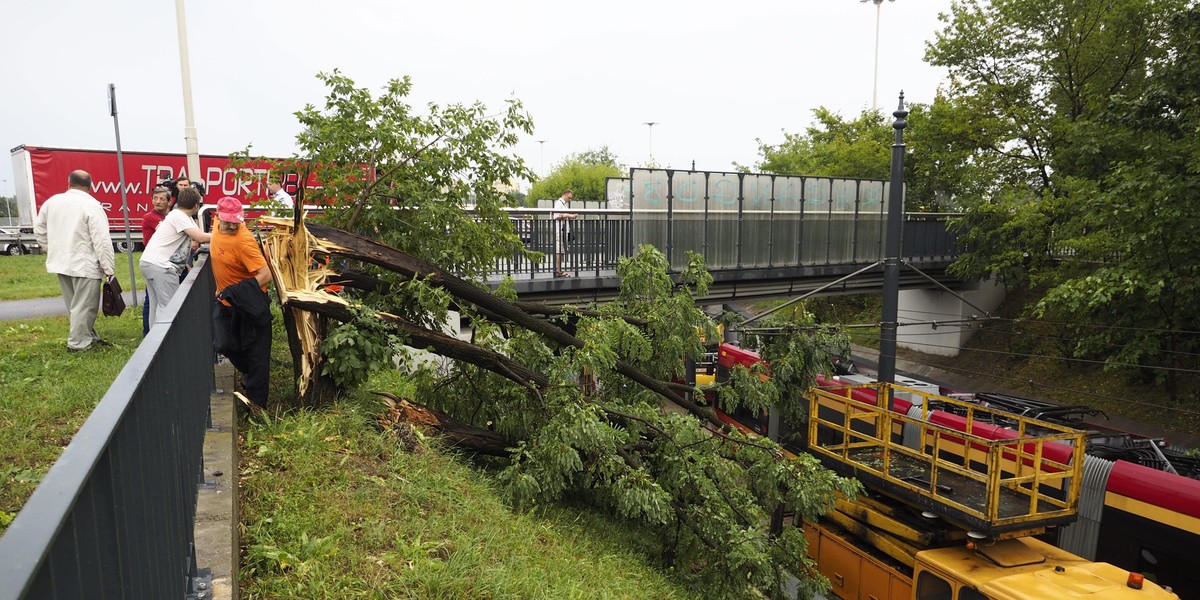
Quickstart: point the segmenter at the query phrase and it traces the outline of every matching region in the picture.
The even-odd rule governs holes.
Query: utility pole
[[[895,383],[896,344],[898,309],[899,275],[901,264],[901,242],[904,207],[903,173],[905,146],[903,139],[903,130],[907,125],[906,118],[910,112],[904,107],[904,94],[900,92],[898,109],[894,113],[895,142],[892,147],[888,203],[887,233],[885,247],[883,300],[880,336],[880,349],[877,380],[884,383]],[[891,408],[891,397],[888,393],[887,408]]]
[[[549,140],[536,140],[539,144],[540,159],[539,160],[539,177],[544,176],[544,144]]]
[[[878,86],[879,54],[880,46],[880,34],[881,6],[884,0],[859,0],[863,3],[870,1],[874,3],[877,9],[875,39],[874,74],[873,83],[872,106],[873,111],[878,109],[878,100],[877,102]],[[893,2],[896,0],[889,0]]]
[[[648,126],[649,130],[649,160],[652,165],[654,164],[653,147],[653,138],[652,133],[654,125],[659,124],[658,122],[644,122],[644,124]]]

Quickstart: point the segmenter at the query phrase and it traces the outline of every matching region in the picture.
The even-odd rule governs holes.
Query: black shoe
[[[93,345],[101,347],[112,347],[114,344],[106,340],[99,338],[93,339]]]
[[[67,349],[68,352],[75,353],[85,352],[91,349],[93,346],[89,346],[82,348],[74,348],[68,346]]]

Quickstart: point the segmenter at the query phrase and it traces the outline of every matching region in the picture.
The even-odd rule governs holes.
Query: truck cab
[[[1105,563],[1091,562],[1032,537],[1025,537],[918,552],[913,581],[913,599],[918,600],[1025,600],[1037,598],[1060,600],[1083,598],[1120,600],[1178,598],[1174,593],[1144,580],[1138,575]]]

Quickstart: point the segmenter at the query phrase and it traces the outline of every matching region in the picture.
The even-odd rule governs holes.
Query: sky
[[[721,2],[707,0],[580,3],[544,0],[439,0],[431,3],[394,0],[184,0],[195,124],[201,154],[227,154],[251,145],[255,154],[285,158],[296,152],[297,110],[324,100],[324,88],[314,75],[338,68],[359,86],[379,91],[390,78],[413,77],[412,105],[482,102],[498,112],[509,98],[521,99],[537,129],[511,150],[543,176],[567,155],[606,146],[627,166],[643,166],[652,158],[661,166],[719,171],[757,163],[759,141],[773,145],[811,125],[813,109],[823,106],[849,119],[872,106],[877,15],[879,26],[878,103],[881,110],[894,111],[901,89],[908,101],[930,102],[947,73],[924,62],[925,47],[944,26],[937,14],[949,11],[951,0],[889,0],[878,6],[867,0],[825,0]],[[113,150],[117,146],[106,92],[115,83],[123,151],[185,153],[183,95],[175,3],[168,0],[7,0],[0,5],[0,35],[8,54],[0,66],[0,144]],[[0,161],[0,195],[11,195],[14,189],[11,159]]]

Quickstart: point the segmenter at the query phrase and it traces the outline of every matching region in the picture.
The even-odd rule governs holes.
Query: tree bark
[[[377,317],[395,327],[401,333],[407,336],[414,347],[430,347],[439,355],[475,364],[492,371],[536,392],[549,385],[549,380],[544,376],[501,354],[416,325],[397,316],[385,313],[376,313]],[[289,298],[286,306],[310,311],[345,322],[352,321],[353,315],[346,304],[298,298]]]
[[[508,450],[515,445],[493,431],[469,426],[462,423],[443,413],[386,392],[372,392],[386,399],[388,410],[383,419],[418,425],[436,432],[454,446],[467,449],[482,454],[503,457],[509,457],[512,453]]]

